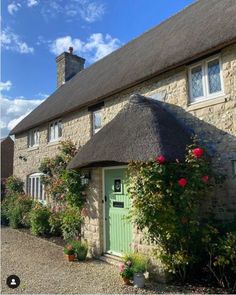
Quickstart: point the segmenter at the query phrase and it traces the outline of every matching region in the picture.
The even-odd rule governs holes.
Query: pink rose
[[[122,272],[124,271],[125,267],[125,265],[124,264],[120,264],[119,267],[119,271]]]

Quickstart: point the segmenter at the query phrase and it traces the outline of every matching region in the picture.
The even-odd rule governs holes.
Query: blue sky
[[[86,58],[86,67],[103,57],[184,8],[195,1],[191,0],[72,0],[3,0],[2,5],[2,14],[1,19],[2,23],[1,46],[2,51],[1,102],[1,137],[6,136],[11,129],[27,114],[56,89],[56,70],[55,57],[64,51],[67,51],[69,46],[74,46],[74,53]]]

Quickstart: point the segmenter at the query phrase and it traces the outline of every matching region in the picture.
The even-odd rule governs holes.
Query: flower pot
[[[134,273],[133,280],[134,287],[139,288],[143,288],[145,285],[145,277],[143,273]]]
[[[66,259],[69,261],[74,261],[75,259],[75,255],[76,254],[68,255],[65,254]]]
[[[130,284],[130,279],[123,277],[122,278],[125,285],[130,285],[131,283]]]

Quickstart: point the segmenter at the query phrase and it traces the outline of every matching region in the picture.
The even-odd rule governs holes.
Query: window
[[[43,174],[41,173],[35,173],[28,176],[27,187],[27,193],[35,200],[45,203],[46,200],[45,195],[44,188],[41,182],[40,177]]]
[[[99,109],[98,111],[94,111],[93,114],[93,134],[97,133],[102,127],[102,122],[101,124],[102,119],[101,118],[101,112]]]
[[[215,97],[223,94],[223,88],[221,68],[221,62],[219,57],[213,57],[213,58],[205,60],[199,63],[194,65],[189,68],[189,76],[190,98],[190,102],[196,102]]]
[[[58,139],[62,137],[62,126],[63,128],[61,120],[56,120],[58,121],[51,122],[49,128],[49,142],[57,141]]]
[[[30,130],[28,134],[28,147],[34,147],[39,145],[39,130],[37,129],[33,129],[35,130]]]

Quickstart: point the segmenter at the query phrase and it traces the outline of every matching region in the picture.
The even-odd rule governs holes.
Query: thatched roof
[[[170,113],[163,108],[163,103],[136,94],[132,96],[128,104],[119,112],[115,118],[106,125],[97,133],[81,148],[77,154],[69,164],[68,168],[75,168],[89,166],[103,166],[104,163],[127,163],[132,160],[148,161],[159,155],[164,155],[168,161],[175,161],[177,158],[182,160],[185,153],[186,146],[190,141],[190,135]]]
[[[205,55],[220,49],[227,45],[236,41],[236,23],[235,19],[236,11],[236,0],[200,0],[185,9],[127,44],[79,73],[54,92],[49,98],[40,105],[18,124],[11,132],[11,134],[16,134],[43,123],[59,117],[67,113],[102,100],[122,90],[137,84],[161,73],[187,63]]]

